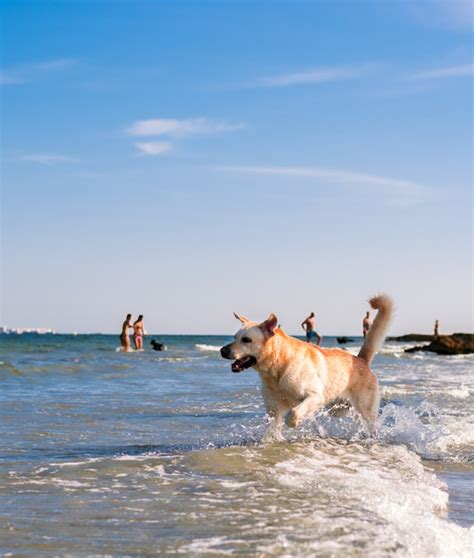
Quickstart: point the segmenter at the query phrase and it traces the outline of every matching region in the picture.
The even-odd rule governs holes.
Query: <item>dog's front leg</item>
[[[269,426],[266,431],[262,439],[263,442],[279,441],[283,441],[284,439],[282,432],[282,430],[284,423],[284,416],[287,409],[282,405],[277,404],[273,409],[267,409],[267,412],[270,417],[271,421]]]
[[[288,408],[280,399],[277,395],[274,390],[264,383],[263,384],[262,389],[266,410],[271,422],[270,423],[262,439],[263,442],[280,441],[284,440],[282,430],[284,423],[284,416]]]
[[[303,399],[303,401],[293,408],[288,415],[287,420],[287,425],[291,427],[295,427],[306,417],[313,415],[317,411],[323,407],[324,401],[321,395],[317,394],[312,394]]]

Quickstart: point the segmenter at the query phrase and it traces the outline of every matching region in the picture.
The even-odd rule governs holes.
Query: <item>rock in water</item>
[[[434,337],[432,334],[415,334],[410,334],[400,336],[392,337],[387,337],[387,341],[395,341],[399,342],[412,341],[419,342],[428,341],[432,341]]]
[[[429,345],[417,346],[404,350],[408,353],[420,351],[432,352],[443,355],[448,355],[467,354],[474,353],[474,334],[460,333],[456,333],[452,335],[439,336],[438,338],[432,340]]]

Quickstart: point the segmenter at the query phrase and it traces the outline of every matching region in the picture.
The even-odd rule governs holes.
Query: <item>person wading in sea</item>
[[[310,312],[312,313],[301,323],[301,327],[305,330],[307,342],[311,343],[313,338],[317,338],[316,344],[319,345],[321,344],[322,337],[315,329],[315,316],[314,312]]]
[[[127,330],[133,328],[131,323],[132,315],[128,313],[124,322],[123,322],[121,335],[120,336],[121,347],[123,352],[129,352],[131,348],[129,334]]]
[[[371,312],[367,311],[362,323],[363,327],[363,337],[365,338],[372,324],[372,321],[370,317],[370,313]]]
[[[143,350],[143,338],[144,332],[143,315],[139,315],[137,320],[133,324],[134,331],[134,335],[133,337],[136,350]]]

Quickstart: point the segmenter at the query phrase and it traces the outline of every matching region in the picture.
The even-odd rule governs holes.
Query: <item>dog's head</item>
[[[220,352],[222,357],[227,359],[234,360],[231,366],[232,372],[240,372],[257,364],[260,356],[267,340],[274,335],[274,330],[278,323],[277,317],[272,313],[265,321],[258,324],[238,315],[234,313],[235,317],[242,323],[242,326],[234,336],[235,340],[227,345],[221,348]]]

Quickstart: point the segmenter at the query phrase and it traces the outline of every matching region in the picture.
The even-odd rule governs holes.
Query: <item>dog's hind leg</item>
[[[355,408],[364,420],[366,423],[370,434],[372,435],[376,433],[376,422],[378,415],[380,399],[378,383],[376,377],[373,375],[368,383],[362,387],[358,386],[358,388],[350,390],[350,398]]]
[[[308,396],[300,403],[291,410],[287,418],[287,425],[291,427],[295,427],[306,417],[312,416],[315,412],[321,409],[324,405],[324,400],[322,396],[315,393]]]

